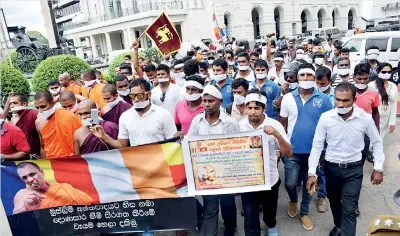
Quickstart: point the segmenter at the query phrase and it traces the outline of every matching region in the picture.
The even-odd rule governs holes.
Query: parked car
[[[310,30],[312,38],[313,37],[315,37],[318,33],[320,37],[332,38],[333,40],[337,40],[342,36],[338,28],[339,27],[327,27],[325,28],[319,28]]]

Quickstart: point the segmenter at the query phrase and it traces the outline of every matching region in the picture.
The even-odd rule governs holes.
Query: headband
[[[180,64],[175,65],[174,68],[175,69],[180,69],[184,67],[184,63],[180,63]]]
[[[259,102],[265,105],[266,105],[267,101],[267,98],[264,96],[260,94],[252,93],[251,93],[247,95],[245,100],[245,104],[248,104],[250,102]]]
[[[298,75],[305,74],[313,74],[311,75],[315,76],[315,71],[309,68],[302,68],[304,69],[300,69],[298,73]]]
[[[284,61],[284,58],[282,57],[274,57],[274,59],[272,60],[277,61]]]
[[[209,85],[205,86],[205,87],[203,91],[203,95],[206,95],[207,94],[215,97],[219,99],[220,99],[224,98],[222,96],[221,90],[220,92],[214,85]]]
[[[379,50],[377,49],[371,49],[367,51],[367,54],[379,54]]]
[[[204,89],[204,86],[198,82],[193,80],[188,80],[190,81],[186,81],[185,86],[186,87],[192,86],[197,88],[200,89]]]
[[[297,52],[302,52],[304,55],[304,50],[302,49],[297,49],[296,53]]]

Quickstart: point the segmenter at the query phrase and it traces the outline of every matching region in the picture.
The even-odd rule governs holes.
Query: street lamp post
[[[47,3],[48,3],[50,15],[54,34],[57,47],[58,48],[60,48],[60,39],[57,25],[55,19],[53,8],[53,0],[48,0]]]

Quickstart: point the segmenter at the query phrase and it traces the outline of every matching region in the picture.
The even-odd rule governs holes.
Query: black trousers
[[[364,165],[366,159],[369,152],[370,140],[368,136],[366,134],[364,137],[364,143],[365,145],[363,150],[362,151],[362,159]]]
[[[277,183],[268,191],[253,192],[243,193],[241,194],[244,213],[244,227],[246,236],[259,236],[261,233],[260,223],[259,216],[259,205],[262,205],[263,213],[263,220],[267,227],[272,228],[276,226],[276,218],[277,206],[279,191],[279,187],[281,183],[280,178]]]
[[[225,230],[224,235],[227,236],[234,236],[237,225],[237,212],[234,195],[230,194],[223,195],[217,195],[203,196],[204,222],[204,236],[218,236],[218,222],[219,210],[221,206],[221,214],[224,221]]]
[[[363,163],[360,159],[360,161],[341,166],[337,164],[325,161],[324,166],[326,181],[327,194],[330,204],[335,226],[341,229],[341,235],[346,236],[356,236],[356,214],[355,209],[357,208],[362,184],[363,174]]]

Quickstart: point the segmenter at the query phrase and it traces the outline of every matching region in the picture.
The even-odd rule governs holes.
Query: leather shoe
[[[330,233],[329,236],[340,236],[341,235],[340,230],[341,232],[340,228],[339,228],[335,226]]]

